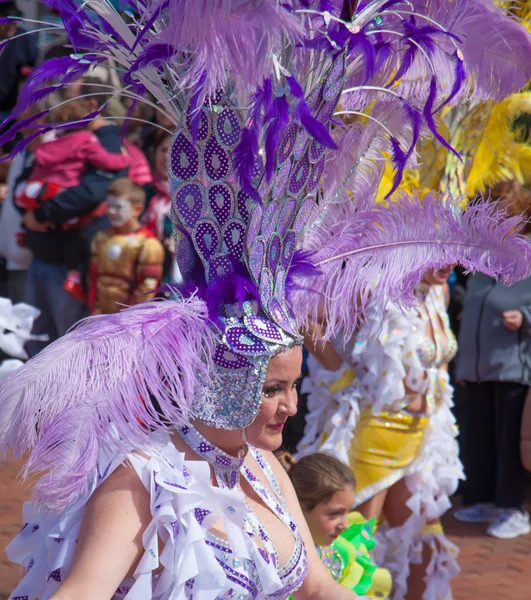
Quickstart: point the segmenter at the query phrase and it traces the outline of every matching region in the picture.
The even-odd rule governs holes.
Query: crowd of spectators
[[[15,302],[26,302],[41,310],[33,330],[37,336],[46,335],[49,343],[61,336],[82,317],[101,311],[101,303],[94,296],[98,287],[95,277],[106,277],[110,259],[113,273],[123,278],[126,294],[122,303],[130,304],[141,300],[140,288],[149,299],[147,282],[158,290],[163,282],[175,281],[180,277],[175,264],[170,218],[170,199],[166,161],[172,130],[171,125],[154,103],[151,111],[144,106],[130,110],[129,99],[120,94],[121,82],[112,64],[100,67],[16,118],[21,119],[51,107],[49,121],[54,123],[82,119],[79,128],[58,129],[36,138],[20,152],[10,156],[18,139],[0,148],[0,272],[0,294]],[[60,39],[46,49],[39,49],[34,35],[15,37],[20,32],[15,22],[0,26],[0,38],[14,38],[0,50],[0,111],[3,121],[12,115],[23,83],[37,63],[45,58],[64,56],[71,52]],[[105,259],[91,251],[95,235],[104,232],[120,236],[117,242],[111,240]],[[109,187],[117,179],[122,183],[115,188],[124,192],[122,198],[108,195]],[[35,341],[27,346],[30,356],[43,349],[45,342]],[[0,16],[13,15],[13,7],[10,2],[0,4]],[[145,272],[146,247],[150,247],[149,258],[156,262]],[[152,242],[145,244],[147,238],[160,242],[160,253]],[[34,133],[35,129],[20,131],[20,138]],[[123,259],[120,247],[127,248],[128,261]],[[109,213],[109,202],[114,204],[114,220]],[[103,107],[97,118],[86,118]]]

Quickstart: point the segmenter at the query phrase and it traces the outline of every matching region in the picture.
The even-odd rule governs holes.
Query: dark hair
[[[153,137],[153,145],[154,151],[168,138],[172,139],[172,134],[167,132],[167,131],[161,129],[157,129]]]
[[[308,455],[296,461],[290,453],[282,451],[276,453],[277,458],[290,477],[302,509],[308,512],[314,509],[317,505],[330,499],[334,494],[343,490],[348,487],[355,488],[355,479],[349,467],[334,457],[324,453],[316,453]]]
[[[107,195],[110,196],[123,197],[125,198],[134,205],[145,205],[146,195],[144,189],[133,181],[126,177],[122,177],[111,182],[108,188]]]

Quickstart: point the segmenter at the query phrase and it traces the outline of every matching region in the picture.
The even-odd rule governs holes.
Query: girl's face
[[[424,282],[430,285],[442,285],[446,283],[448,279],[455,267],[455,264],[438,270],[430,270],[426,272],[423,278]]]
[[[348,528],[348,515],[354,500],[354,491],[352,487],[348,486],[342,490],[334,493],[327,501],[321,502],[312,510],[304,513],[315,544],[324,547],[329,546],[340,534],[344,530]]]
[[[168,151],[171,141],[171,136],[166,136],[168,137],[163,138],[155,150],[154,162],[155,170],[161,175],[167,178],[167,157]]]
[[[301,377],[302,351],[300,347],[294,347],[273,357],[269,363],[263,387],[263,394],[262,401],[258,415],[254,422],[246,428],[246,436],[250,445],[263,450],[274,451],[282,445],[282,432],[288,417],[295,415],[297,410],[297,393],[296,386]]]

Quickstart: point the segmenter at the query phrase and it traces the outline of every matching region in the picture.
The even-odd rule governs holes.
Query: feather
[[[134,75],[140,70],[150,66],[156,67],[169,62],[176,52],[176,47],[169,43],[162,43],[158,44],[152,44],[142,51],[136,59],[131,65],[129,69],[124,76],[124,83],[128,84],[133,83]]]
[[[406,162],[406,155],[401,148],[399,142],[393,137],[390,139],[392,148],[393,163],[395,167],[395,173],[391,190],[387,193],[386,199],[391,197],[398,188],[402,179],[403,172],[405,168]]]
[[[437,80],[435,76],[433,76],[430,83],[430,92],[423,110],[425,121],[435,138],[448,150],[453,153],[459,158],[460,158],[456,151],[444,138],[439,132],[437,128],[437,125],[433,116],[435,103],[437,95]]]
[[[258,192],[252,182],[252,177],[259,149],[258,126],[253,126],[242,129],[240,136],[240,140],[234,150],[233,157],[233,162],[235,170],[238,175],[241,188],[252,198],[261,205],[262,201]]]
[[[276,154],[281,137],[285,130],[288,123],[289,115],[289,104],[284,94],[276,98],[273,102],[273,106],[271,110],[271,114],[265,116],[264,120],[267,125],[265,136],[266,175],[267,181],[271,180],[274,171],[276,167]]]
[[[20,93],[20,100],[12,114],[13,118],[19,115],[30,106],[41,100],[48,95],[61,88],[65,85],[78,79],[87,73],[87,71],[95,65],[104,61],[104,58],[91,55],[87,55],[82,62],[77,59],[69,56],[50,59],[33,69],[27,80],[22,87]],[[53,85],[43,88],[43,84],[53,82]]]
[[[459,0],[451,3],[443,0],[413,0],[413,4],[418,12],[424,12],[460,39],[459,50],[462,55],[468,77],[467,85],[463,92],[471,91],[472,99],[501,99],[510,93],[520,91],[531,78],[531,36],[520,24],[504,15],[493,3],[482,0]]]
[[[514,124],[517,118],[523,114],[531,114],[531,92],[524,92],[512,96],[492,107],[478,147],[474,155],[466,183],[467,193],[471,198],[478,192],[485,193],[488,187],[502,181],[518,180],[523,186],[531,181],[531,144],[523,142],[517,142]],[[490,107],[486,106],[482,109],[487,112]]]
[[[208,320],[205,303],[194,298],[187,301],[156,301],[135,306],[117,314],[88,318],[40,353],[4,382],[0,390],[0,453],[4,455],[11,453],[18,457],[29,451],[29,459],[23,473],[25,477],[47,471],[35,488],[35,498],[50,510],[59,510],[87,491],[89,480],[93,475],[99,448],[102,444],[118,453],[127,451],[132,447],[142,449],[147,447],[149,431],[171,424],[187,422],[191,404],[202,378],[206,376],[215,339]]]
[[[271,73],[271,54],[281,49],[281,38],[296,40],[302,37],[302,28],[299,20],[288,8],[289,4],[271,0],[258,0],[251,2],[244,0],[175,0],[170,3],[169,22],[162,39],[171,44],[178,40],[180,47],[188,49],[191,58],[188,67],[181,80],[182,85],[193,89],[198,80],[205,75],[204,88],[205,97],[213,95],[217,89],[226,87],[228,71],[234,76],[238,89],[254,88]]]
[[[272,90],[271,79],[267,78],[257,89],[253,97],[248,119],[247,126],[243,128],[240,134],[240,139],[234,150],[233,158],[235,170],[238,176],[241,187],[249,196],[259,203],[262,203],[260,196],[252,182],[253,173],[258,156],[259,148],[259,141],[263,117],[262,111],[266,114],[271,111],[272,103]]]
[[[404,194],[387,207],[373,206],[345,209],[345,219],[326,231],[321,228],[321,238],[305,249],[314,251],[313,264],[322,271],[322,275],[313,279],[312,288],[317,294],[297,294],[293,306],[302,326],[310,319],[317,320],[322,313],[327,323],[326,339],[331,339],[340,333],[348,338],[359,323],[364,309],[369,302],[382,310],[387,300],[409,306],[413,300],[414,288],[428,269],[437,269],[458,262],[470,271],[479,270],[493,277],[499,277],[507,284],[529,277],[531,270],[531,244],[517,232],[522,220],[508,217],[496,209],[495,203],[483,202],[471,205],[466,212],[461,212],[451,200],[430,193],[424,200]]]

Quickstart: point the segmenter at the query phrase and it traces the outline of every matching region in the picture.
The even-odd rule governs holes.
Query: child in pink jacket
[[[130,163],[129,155],[110,153],[102,146],[97,137],[90,129],[90,123],[87,128],[68,130],[64,133],[55,134],[55,138],[39,144],[34,151],[35,163],[29,179],[20,185],[16,194],[16,204],[25,211],[31,211],[66,188],[78,186],[86,169],[90,166],[107,171],[119,171],[128,167]],[[80,99],[71,101],[54,111],[53,117],[56,123],[85,118],[87,111]],[[105,206],[103,202],[92,214],[71,221],[63,226],[67,229],[83,229],[91,219],[105,214]]]
[[[28,180],[19,185],[15,194],[15,204],[25,212],[34,210],[48,200],[54,197],[64,189],[79,185],[83,175],[89,166],[106,171],[120,171],[129,167],[130,159],[126,153],[120,154],[108,152],[101,144],[97,136],[91,131],[89,122],[88,126],[73,130],[56,132],[54,138],[41,142],[34,150],[35,163]],[[64,104],[54,111],[52,117],[55,123],[71,122],[85,118],[89,114],[83,99],[76,99]],[[88,214],[71,220],[61,226],[65,229],[85,229],[90,222],[106,213],[106,205],[103,200],[98,207]],[[65,281],[65,289],[79,300],[83,301],[80,271],[70,270]],[[72,256],[73,265],[77,262],[76,257]],[[72,255],[77,251],[72,248]]]

